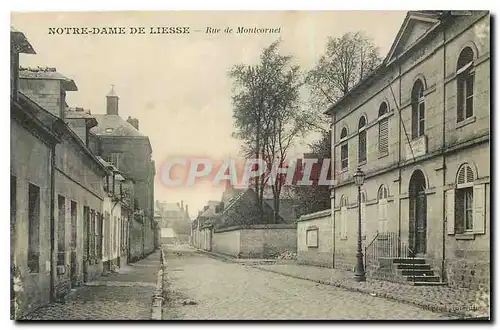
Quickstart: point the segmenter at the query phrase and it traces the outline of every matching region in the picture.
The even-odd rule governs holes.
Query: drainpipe
[[[402,186],[402,172],[401,163],[402,151],[401,128],[402,124],[401,111],[402,98],[401,97],[402,93],[401,78],[401,63],[398,67],[399,97],[399,103],[398,108],[401,110],[397,112],[399,117],[398,134],[399,145],[398,152],[398,195],[399,193],[398,202],[398,253],[400,257],[402,252],[401,250],[402,246],[401,241],[401,234],[402,212],[401,202]]]
[[[56,277],[55,244],[54,240],[55,238],[55,218],[54,214],[55,210],[55,169],[56,165],[55,150],[55,145],[52,145],[50,152],[51,159],[50,174],[50,180],[51,184],[50,189],[50,301],[56,301],[55,289]]]
[[[335,268],[335,232],[336,228],[335,223],[335,189],[334,187],[336,178],[336,173],[335,150],[335,145],[334,147],[335,139],[335,122],[336,116],[333,112],[333,117],[330,137],[331,141],[330,145],[331,151],[331,155],[332,171],[331,178],[333,179],[334,183],[330,192],[331,206],[332,228],[332,268]]]
[[[443,28],[443,94],[443,98],[442,139],[442,169],[443,173],[442,178],[443,194],[442,198],[443,222],[442,230],[443,234],[442,239],[442,248],[441,271],[441,282],[443,282],[445,278],[446,242],[446,221],[451,220],[446,218],[446,197],[445,193],[446,179],[446,160],[444,152],[446,146],[445,141],[446,133],[446,125],[445,127],[446,119],[446,81],[445,83],[446,75],[446,25]]]

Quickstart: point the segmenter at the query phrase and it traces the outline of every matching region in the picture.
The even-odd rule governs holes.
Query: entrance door
[[[414,172],[410,181],[409,193],[410,197],[410,204],[409,243],[411,249],[413,253],[413,255],[426,253],[427,229],[427,207],[425,191],[426,186],[425,182],[425,178],[423,174],[420,170]]]

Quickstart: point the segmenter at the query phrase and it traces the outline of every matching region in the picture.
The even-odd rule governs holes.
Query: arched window
[[[366,120],[365,116],[362,116],[359,121],[358,126],[358,162],[361,163],[366,161]]]
[[[415,82],[412,91],[412,138],[414,139],[424,135],[425,125],[425,112],[424,85],[420,79]]]
[[[472,168],[469,164],[465,163],[459,168],[456,179],[456,183],[457,187],[455,201],[455,226],[459,232],[470,231],[473,229],[473,217],[474,189],[473,185],[474,177],[474,172]]]
[[[384,116],[388,113],[388,107],[386,102],[384,102],[380,105],[378,113],[379,121],[379,152],[380,154],[384,154],[388,153],[388,118]]]
[[[378,197],[377,197],[379,201],[385,199],[387,199],[388,195],[388,190],[386,186],[382,185],[379,188],[378,193]]]
[[[348,167],[348,144],[347,137],[348,133],[346,127],[344,127],[341,131],[340,139],[342,143],[341,146],[341,169],[345,171]]]
[[[474,77],[473,66],[474,54],[471,47],[466,47],[461,52],[458,59],[456,77],[457,75],[457,123],[473,116],[473,105],[474,83]]]
[[[378,191],[377,197],[378,201],[378,231],[379,233],[383,233],[387,232],[388,228],[388,212],[387,208],[388,208],[387,200],[388,194],[388,190],[386,186],[382,185],[381,185]]]
[[[341,210],[340,208],[340,234],[342,239],[347,239],[347,219],[348,215],[347,204],[347,199],[343,194],[340,201]]]

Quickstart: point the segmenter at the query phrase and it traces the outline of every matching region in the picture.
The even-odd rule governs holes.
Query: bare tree
[[[288,150],[292,145],[295,138],[305,131],[304,117],[299,106],[299,90],[302,85],[300,71],[298,65],[293,65],[291,56],[284,56],[279,54],[279,40],[264,49],[261,55],[259,64],[255,66],[249,66],[237,65],[231,71],[231,76],[234,80],[233,91],[233,115],[236,129],[235,136],[247,142],[244,150],[246,154],[254,154],[257,159],[263,159],[268,165],[277,164],[280,168],[284,165]],[[271,167],[267,167],[265,174],[253,183],[258,194],[259,207],[262,211],[264,187],[266,183],[272,185],[275,214],[275,220],[279,219],[279,205],[281,189],[284,183],[283,176],[277,176],[273,182],[269,182]]]
[[[322,55],[314,68],[308,72],[305,81],[309,91],[309,98],[308,102],[311,113],[309,120],[311,126],[321,127],[324,132],[326,124],[329,122],[323,114],[326,109],[350,91],[352,87],[358,83],[377,67],[381,62],[378,49],[374,44],[373,40],[360,32],[348,33],[339,38],[329,38],[325,47],[325,53]]]

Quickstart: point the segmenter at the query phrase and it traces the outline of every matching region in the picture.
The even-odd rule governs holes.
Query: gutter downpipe
[[[331,178],[333,179],[334,183],[330,191],[331,206],[332,228],[332,268],[335,268],[335,249],[336,243],[335,245],[336,239],[335,241],[336,234],[335,229],[336,231],[335,212],[335,190],[334,186],[335,186],[336,175],[335,152],[335,122],[336,116],[334,112],[332,115],[332,123],[330,131],[330,146],[332,169]]]
[[[55,264],[56,266],[55,253],[55,241],[54,243],[55,235],[55,214],[54,216],[55,208],[55,169],[56,165],[55,148],[55,144],[51,146],[50,156],[51,154],[50,179],[51,184],[50,191],[50,261],[51,265],[50,270],[50,301],[52,302],[56,300],[56,294],[55,289],[56,277]]]
[[[402,124],[401,111],[402,95],[401,72],[401,64],[399,64],[398,67],[399,96],[398,99],[399,104],[398,107],[401,110],[397,112],[399,117],[400,117],[398,123],[398,138],[399,142],[398,153],[398,195],[399,193],[398,200],[398,253],[400,257],[403,252],[402,249],[401,233],[402,217],[401,195],[402,193],[402,170],[401,165],[402,149],[401,128]]]
[[[442,180],[443,189],[442,204],[443,224],[442,228],[443,232],[442,241],[442,249],[441,272],[441,282],[444,282],[445,277],[446,273],[445,269],[446,251],[446,235],[447,221],[450,220],[446,218],[446,196],[445,192],[446,182],[446,158],[444,153],[446,144],[445,142],[446,134],[446,124],[446,66],[446,24],[443,27],[443,107],[442,140],[442,163],[443,171]]]

